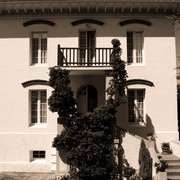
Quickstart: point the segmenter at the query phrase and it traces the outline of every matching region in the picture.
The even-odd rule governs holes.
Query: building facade
[[[45,172],[56,171],[63,174],[68,172],[68,167],[59,157],[57,152],[52,147],[52,142],[54,138],[63,128],[57,124],[57,114],[49,112],[47,100],[52,90],[48,84],[49,74],[49,68],[56,66],[69,70],[74,97],[77,99],[78,111],[82,113],[87,112],[104,103],[106,98],[105,90],[108,86],[111,68],[110,55],[112,51],[111,39],[117,38],[121,41],[122,58],[126,63],[128,75],[126,94],[127,103],[121,105],[117,113],[117,126],[126,131],[122,144],[125,151],[125,155],[129,162],[134,168],[138,169],[138,155],[140,142],[142,138],[146,139],[148,133],[155,133],[157,150],[161,151],[160,147],[162,142],[171,142],[175,153],[178,152],[179,131],[178,131],[176,61],[178,60],[180,44],[178,25],[174,25],[173,20],[167,17],[178,12],[179,1],[156,0],[152,1],[146,0],[139,2],[118,0],[88,1],[79,0],[75,1],[58,0],[52,1],[12,1],[5,0],[0,2],[0,71],[1,75],[0,102],[0,142],[1,146],[0,155],[0,171],[38,171]]]

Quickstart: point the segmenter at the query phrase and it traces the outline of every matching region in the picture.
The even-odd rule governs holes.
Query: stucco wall
[[[0,143],[3,148],[1,148],[0,165],[0,170],[3,171],[15,171],[24,172],[29,171],[29,172],[33,171],[38,172],[42,172],[51,171],[51,148],[52,144],[51,143],[56,134],[54,133],[24,133],[20,132],[18,133],[12,132],[10,133],[6,132],[8,133],[1,134]],[[45,160],[33,161],[30,153],[31,153],[32,150],[45,150],[46,152],[46,158]]]
[[[127,66],[128,79],[142,79],[150,81],[155,85],[152,87],[145,85],[129,85],[128,88],[136,89],[137,88],[141,88],[145,89],[145,118],[146,122],[144,126],[138,125],[139,124],[128,123],[127,108],[127,104],[121,105],[123,106],[119,109],[118,118],[118,125],[131,132],[142,137],[146,138],[147,133],[155,132],[156,138],[157,146],[160,147],[160,142],[168,142],[172,139],[178,139],[177,116],[177,105],[176,82],[176,51],[175,43],[174,30],[172,25],[170,21],[166,20],[157,21],[151,20],[152,24],[152,27],[148,27],[144,29],[144,54],[145,64],[141,66],[132,66],[134,65]],[[129,29],[136,29],[135,25],[131,26],[131,25],[126,28]],[[138,26],[137,30],[143,28]],[[162,30],[165,28],[167,30]]]

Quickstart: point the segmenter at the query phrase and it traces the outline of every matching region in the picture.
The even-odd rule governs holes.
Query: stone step
[[[176,169],[168,169],[170,168],[166,169],[167,175],[170,176],[176,176],[174,175],[179,176],[180,176],[180,168]]]
[[[170,160],[169,161],[173,160],[177,161],[175,160],[180,160],[180,158],[179,158],[173,154],[167,155],[158,154],[158,156],[165,160],[166,161]]]
[[[179,158],[173,154],[168,155],[164,155],[160,154],[160,155],[162,158],[163,159],[168,163],[168,168],[166,169],[167,175],[167,179],[170,180],[180,180],[180,158]]]
[[[180,163],[168,163],[168,169],[180,169]]]
[[[180,176],[167,176],[167,180],[180,180]]]
[[[165,160],[168,164],[171,163],[179,163],[180,165],[180,159],[170,159],[166,160],[165,158]]]

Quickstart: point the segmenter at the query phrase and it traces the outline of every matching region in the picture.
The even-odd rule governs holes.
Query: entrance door
[[[80,87],[78,91],[77,92],[77,111],[80,113],[92,112],[97,106],[97,91],[95,87],[91,85],[85,85],[81,87]]]

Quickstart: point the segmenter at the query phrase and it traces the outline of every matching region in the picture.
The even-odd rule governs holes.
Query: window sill
[[[127,66],[145,66],[145,63],[127,63]]]
[[[33,128],[47,128],[47,124],[45,123],[41,124],[30,124],[30,126],[28,127]]]
[[[47,67],[47,66],[46,62],[45,64],[30,64],[30,67]]]
[[[131,127],[145,127],[146,125],[146,123],[144,122],[128,122],[128,125]]]
[[[31,163],[47,163],[45,159],[34,159],[29,162]]]

